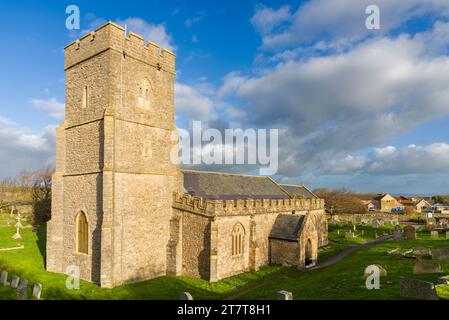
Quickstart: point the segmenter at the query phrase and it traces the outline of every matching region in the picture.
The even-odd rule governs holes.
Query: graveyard
[[[33,286],[37,283],[42,285],[42,299],[177,299],[182,292],[188,292],[196,299],[276,299],[276,293],[285,290],[292,293],[294,299],[403,299],[400,294],[400,278],[405,277],[436,283],[436,291],[441,298],[449,297],[449,284],[438,284],[439,278],[449,275],[449,243],[444,232],[432,235],[425,227],[420,227],[416,233],[416,240],[390,238],[372,246],[355,250],[336,263],[326,267],[305,271],[277,266],[268,266],[254,273],[246,273],[213,283],[203,280],[186,277],[163,277],[144,282],[120,286],[113,289],[105,289],[91,283],[80,281],[80,289],[66,289],[66,276],[48,272],[44,268],[46,226],[42,224],[38,230],[33,230],[25,221],[20,231],[21,239],[12,239],[17,231],[13,220],[7,225],[8,216],[1,216],[0,224],[0,269],[9,272],[8,281],[11,282],[13,275],[29,281],[29,295],[31,299]],[[350,246],[357,246],[380,237],[394,233],[395,226],[389,224],[374,228],[370,225],[329,224],[330,245],[320,250],[318,264],[336,256]],[[381,266],[386,272],[386,276],[381,277],[379,290],[368,290],[365,286],[364,269],[373,264]],[[17,299],[16,289],[0,284],[0,299]]]

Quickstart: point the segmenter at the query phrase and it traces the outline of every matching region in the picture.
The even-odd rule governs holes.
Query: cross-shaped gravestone
[[[20,239],[22,238],[20,234],[20,229],[23,227],[21,223],[22,218],[19,212],[16,219],[17,221],[15,225],[16,229],[16,233],[14,234],[12,238],[15,240]]]

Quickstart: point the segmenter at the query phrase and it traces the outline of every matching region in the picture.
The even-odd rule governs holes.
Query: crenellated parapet
[[[216,200],[209,200],[187,194],[182,194],[174,192],[173,207],[177,209],[209,216],[232,215],[249,215],[265,213],[283,212],[315,210],[324,209],[324,199],[260,199]]]
[[[114,50],[119,52],[125,56],[128,56],[168,72],[175,74],[175,54],[169,50],[161,47],[152,41],[145,42],[144,37],[130,31],[127,36],[123,27],[112,22],[108,22],[95,30],[75,41],[65,47],[65,68],[66,70],[79,63],[105,51],[110,50]]]

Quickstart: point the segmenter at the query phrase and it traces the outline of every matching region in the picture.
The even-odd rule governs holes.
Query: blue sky
[[[363,192],[418,193],[422,194],[449,193],[449,2],[444,0],[340,0],[310,0],[306,1],[119,1],[27,1],[0,3],[1,34],[4,45],[0,55],[0,150],[0,178],[13,175],[23,169],[36,169],[54,162],[54,127],[63,120],[65,88],[63,65],[63,47],[81,35],[109,20],[128,25],[130,30],[172,49],[177,55],[177,71],[175,101],[177,126],[187,129],[192,120],[200,120],[210,127],[273,128],[283,129],[280,138],[280,167],[275,179],[288,183],[304,182],[311,187],[344,187]],[[66,6],[76,4],[81,9],[81,31],[70,31],[65,28]],[[380,7],[381,30],[367,30],[365,26],[365,9],[371,3]],[[239,171],[252,171],[243,167]]]

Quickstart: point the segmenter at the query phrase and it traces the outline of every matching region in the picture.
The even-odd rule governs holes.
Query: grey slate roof
[[[282,214],[277,217],[270,233],[269,238],[281,239],[286,240],[291,240],[293,241],[298,239],[298,234],[304,220],[305,216],[303,215],[297,215],[293,214],[285,215],[287,214]]]
[[[226,173],[186,170],[182,170],[184,177],[184,186],[185,192],[193,196],[198,196],[206,199],[225,200],[248,199],[289,199],[290,197],[279,185],[268,177]]]
[[[287,191],[287,192],[293,196],[302,197],[307,199],[308,198],[317,198],[317,196],[315,195],[309,190],[304,186],[288,185],[281,185],[281,187]]]

